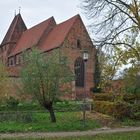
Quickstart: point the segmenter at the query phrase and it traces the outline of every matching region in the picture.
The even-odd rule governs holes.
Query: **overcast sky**
[[[21,12],[20,12],[25,23],[27,27],[28,28],[29,28],[43,21],[52,16],[55,18],[57,23],[59,23],[77,14],[80,14],[85,24],[86,24],[87,21],[82,13],[82,11],[80,8],[80,1],[82,0],[0,0],[0,41],[1,42],[7,31],[7,30],[11,23],[13,19],[15,14],[15,9],[17,14],[19,13],[19,7],[21,7]]]

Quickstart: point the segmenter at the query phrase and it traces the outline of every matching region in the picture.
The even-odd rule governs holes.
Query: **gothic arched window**
[[[78,57],[75,61],[74,67],[75,69],[75,73],[76,77],[75,82],[76,86],[80,87],[84,87],[84,62],[82,58],[80,57]]]

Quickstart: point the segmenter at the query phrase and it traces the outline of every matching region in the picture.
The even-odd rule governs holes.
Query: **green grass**
[[[128,133],[120,133],[110,134],[106,134],[102,135],[104,134],[93,136],[88,136],[76,137],[72,137],[56,138],[38,138],[34,139],[30,138],[26,138],[26,140],[139,140],[140,138],[140,132],[130,132]],[[23,138],[15,138],[13,139],[0,139],[1,140],[20,140]]]
[[[46,110],[37,103],[39,102],[20,102],[22,103],[18,103],[18,104],[13,106],[12,103],[7,105],[6,103],[4,104],[0,104],[0,111],[18,111],[16,110],[21,111],[35,111],[42,110],[40,111]],[[73,111],[80,111],[82,108],[82,102],[80,101],[64,101],[62,102],[63,101],[54,103],[54,110],[58,112]]]
[[[101,127],[101,125],[97,122],[94,120],[86,120],[86,126],[87,127],[83,128],[83,123],[81,119],[80,121],[80,112],[62,112],[56,113],[57,122],[55,123],[51,123],[50,121],[49,114],[45,112],[40,112],[36,113],[32,113],[32,118],[31,118],[27,116],[26,117],[23,121],[17,119],[17,121],[11,120],[7,120],[0,122],[0,132],[21,132],[38,131],[54,132],[57,131],[68,131],[83,130],[87,130]],[[21,116],[18,117],[21,118]]]
[[[122,120],[121,123],[123,126],[140,126],[140,120],[135,120],[127,118],[126,118]]]

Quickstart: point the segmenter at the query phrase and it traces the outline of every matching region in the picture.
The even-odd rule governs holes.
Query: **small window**
[[[11,66],[15,65],[14,64],[14,63],[13,59],[8,60],[10,61],[9,64]]]
[[[22,63],[21,62],[21,57],[18,57],[18,64]]]
[[[78,38],[77,43],[77,48],[81,49],[81,42]]]

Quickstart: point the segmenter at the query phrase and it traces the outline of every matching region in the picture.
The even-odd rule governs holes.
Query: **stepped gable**
[[[15,16],[6,34],[1,44],[2,47],[5,43],[6,44],[16,43],[19,39],[24,31],[28,29],[27,28],[20,14],[19,14]]]
[[[64,41],[66,37],[73,25],[77,19],[77,18],[81,18],[79,17],[81,16],[77,15],[73,17],[64,22],[61,23],[54,27],[54,28],[48,35],[44,42],[40,47],[40,50],[45,51],[43,52],[48,51],[54,49],[61,46],[61,45]]]
[[[37,46],[38,44],[38,42],[39,44],[41,39],[42,41],[42,36],[43,38],[45,34],[46,36],[46,31],[47,33],[50,29],[50,27],[53,28],[51,27],[56,25],[56,23],[53,17],[52,17],[48,19],[43,22],[42,22],[39,24],[27,30],[23,33],[16,46],[13,50],[11,54],[8,56],[12,56],[20,53],[24,50],[29,49],[34,46]]]

